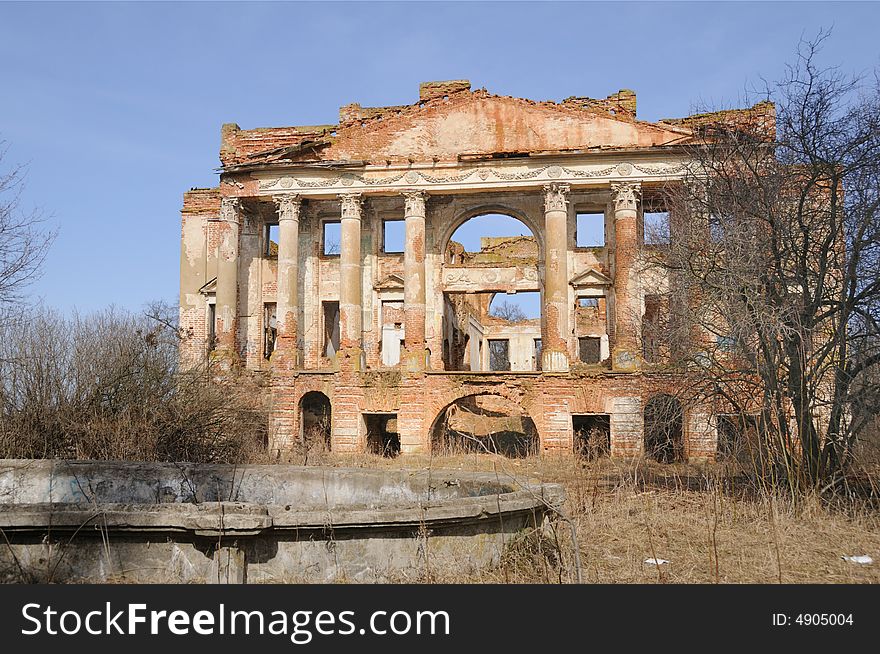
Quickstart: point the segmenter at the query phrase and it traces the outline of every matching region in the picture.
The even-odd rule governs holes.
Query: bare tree
[[[684,183],[670,189],[670,245],[653,251],[649,264],[663,266],[669,274],[671,352],[695,372],[697,394],[715,401],[720,413],[757,416],[774,472],[782,471],[793,487],[815,486],[826,488],[840,482],[851,459],[855,440],[880,407],[880,394],[875,383],[880,356],[880,86],[876,78],[871,85],[817,65],[817,53],[826,33],[801,44],[797,59],[780,82],[767,88],[764,100],[775,101],[776,121],[771,104],[757,104],[749,114],[720,113],[696,128],[701,139],[689,152],[693,164]]]
[[[245,378],[226,383],[215,380],[207,369],[178,370],[178,337],[173,308],[154,302],[143,316],[112,308],[86,315],[61,316],[44,308],[24,308],[0,322],[0,458],[77,458],[220,462],[243,463],[264,458],[268,419],[258,385]]]
[[[506,300],[502,300],[493,305],[490,311],[490,315],[511,322],[520,322],[528,319],[527,315],[519,305]]]
[[[5,171],[3,165],[7,150],[6,143],[0,140],[0,310],[21,300],[27,286],[39,277],[50,246],[57,232],[47,228],[45,218],[39,211],[24,211],[21,206],[21,196],[24,184],[25,168],[17,165]]]

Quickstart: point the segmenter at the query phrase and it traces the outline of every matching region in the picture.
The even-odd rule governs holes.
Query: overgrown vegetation
[[[669,189],[670,216],[666,246],[654,249],[651,263],[668,273],[671,311],[667,336],[671,360],[692,370],[690,396],[717,407],[720,414],[732,414],[755,423],[768,484],[787,485],[794,491],[843,485],[859,438],[880,410],[880,392],[876,383],[880,361],[880,94],[880,81],[867,84],[816,64],[823,35],[815,40],[803,44],[797,60],[780,83],[768,88],[764,98],[776,103],[775,133],[767,127],[769,104],[756,105],[752,116],[701,125],[702,143],[689,149],[690,168],[684,182]]]
[[[147,461],[244,462],[264,456],[268,414],[259,403],[261,396],[254,381],[243,377],[224,383],[211,379],[205,369],[178,373],[176,310],[156,304],[145,314],[135,314],[113,308],[87,315],[61,316],[45,308],[15,311],[0,321],[0,457],[30,458],[122,459]]]
[[[803,493],[797,498],[767,491],[751,482],[734,463],[703,466],[661,464],[644,458],[628,461],[603,458],[588,462],[568,457],[531,457],[513,460],[500,456],[471,452],[438,456],[414,456],[392,460],[374,455],[324,454],[311,462],[330,466],[459,469],[495,472],[501,480],[517,477],[565,485],[564,518],[551,527],[522,534],[509,542],[499,565],[486,569],[474,569],[465,558],[459,566],[431,566],[400,575],[396,581],[426,583],[576,583],[579,576],[584,583],[879,583],[880,569],[877,565],[858,565],[841,557],[868,554],[876,561],[880,552],[880,516],[877,511],[878,491],[868,480],[876,477],[876,468],[863,486],[834,494]]]

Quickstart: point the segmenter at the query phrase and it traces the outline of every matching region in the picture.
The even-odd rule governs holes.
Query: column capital
[[[221,197],[220,214],[220,220],[226,222],[239,224],[241,220],[242,206],[241,198],[235,197]]]
[[[556,211],[566,211],[567,201],[566,197],[570,190],[569,184],[555,183],[550,183],[543,186],[544,194],[544,198],[545,212]]]
[[[414,189],[406,189],[401,191],[401,195],[405,198],[405,216],[425,216],[425,206],[428,196],[425,191]]]
[[[341,202],[341,216],[343,219],[348,218],[355,218],[360,219],[363,202],[363,195],[359,193],[345,193],[338,196]]]
[[[275,203],[279,221],[290,220],[295,220],[299,222],[302,204],[302,196],[298,194],[273,195],[273,200]]]
[[[641,184],[638,182],[616,182],[611,184],[612,194],[612,199],[615,210],[635,210],[641,195]]]

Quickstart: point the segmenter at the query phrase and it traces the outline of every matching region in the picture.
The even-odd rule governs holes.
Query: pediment
[[[395,274],[390,274],[386,276],[375,285],[376,290],[389,291],[404,291],[404,282],[403,278]]]
[[[595,268],[591,268],[577,276],[570,281],[570,285],[576,288],[603,286],[609,286],[613,283],[611,279]]]
[[[205,295],[215,294],[217,285],[217,277],[215,277],[209,281],[205,284],[199,289],[199,293]]]
[[[339,126],[334,138],[326,140],[319,150],[304,151],[300,160],[384,162],[417,161],[454,161],[461,158],[485,156],[524,156],[530,153],[565,152],[604,149],[642,148],[680,143],[686,131],[678,128],[645,122],[565,104],[535,102],[518,98],[495,96],[477,92],[455,94],[448,99],[399,108],[387,114]]]

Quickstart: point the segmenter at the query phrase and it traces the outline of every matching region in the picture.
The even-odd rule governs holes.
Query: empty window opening
[[[576,216],[576,243],[577,247],[605,247],[605,220],[604,213],[582,213],[578,212]]]
[[[515,294],[495,293],[489,305],[488,315],[513,323],[524,322],[532,320],[539,320],[541,316],[541,301],[540,292],[520,292]]]
[[[647,245],[667,245],[670,241],[670,231],[669,216],[668,212],[644,212],[644,243]]]
[[[311,449],[315,447],[329,451],[331,442],[331,404],[329,399],[324,393],[317,391],[311,391],[304,394],[300,403],[300,420],[301,441]]]
[[[405,220],[383,220],[383,253],[403,253],[405,249]]]
[[[649,363],[661,363],[667,361],[670,355],[670,343],[669,302],[668,297],[664,295],[655,295],[645,295],[645,311],[642,321],[642,340],[644,360]]]
[[[492,339],[488,341],[489,353],[489,369],[492,371],[510,371],[509,344],[509,339]]]
[[[265,359],[269,359],[274,351],[276,346],[277,332],[277,318],[276,303],[265,303],[263,314],[263,355]]]
[[[279,224],[265,224],[264,241],[264,256],[271,258],[278,258],[279,230]]]
[[[216,304],[210,301],[207,305],[207,342],[208,350],[213,351],[216,347]]]
[[[363,414],[366,430],[367,446],[370,452],[386,457],[396,457],[400,452],[401,447],[398,429],[397,414]]]
[[[533,345],[534,353],[534,368],[537,372],[541,370],[542,346],[542,338],[537,338],[533,340],[534,346]]]
[[[769,462],[768,451],[766,445],[767,439],[763,437],[761,426],[762,422],[760,414],[721,414],[717,416],[717,430],[718,438],[717,453],[719,460],[737,462],[745,466],[755,466],[760,469]]]
[[[503,455],[512,458],[520,458],[537,454],[539,447],[538,433],[533,421],[520,405],[497,395],[468,396],[454,402],[441,411],[432,428],[432,453],[456,455],[465,452]]]
[[[324,221],[323,227],[322,253],[326,256],[337,256],[340,254],[341,234],[341,222],[337,221]]]
[[[504,266],[520,263],[525,259],[536,261],[538,256],[538,243],[532,231],[521,220],[502,214],[483,214],[469,219],[455,230],[447,247],[444,258],[448,263],[467,264],[479,264],[484,263]]]
[[[576,455],[589,460],[593,460],[610,454],[610,416],[606,414],[586,414],[584,415],[572,415],[572,422],[574,441],[574,450]]]
[[[340,331],[340,319],[339,302],[331,301],[326,301],[322,303],[323,311],[323,326],[324,340],[322,354],[325,357],[332,360],[335,356],[339,349]]]
[[[671,463],[684,461],[683,413],[680,401],[669,395],[658,395],[653,397],[646,403],[644,411],[644,442],[646,455],[662,463]]]
[[[582,297],[578,299],[578,307],[590,308],[599,309],[599,297]]]
[[[600,363],[601,359],[601,337],[595,336],[583,337],[578,338],[579,350],[579,360],[584,363],[589,363],[591,364]]]

